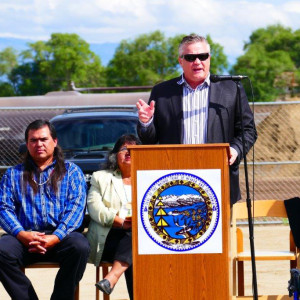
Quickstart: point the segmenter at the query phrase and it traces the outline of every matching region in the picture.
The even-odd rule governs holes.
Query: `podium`
[[[200,145],[135,145],[129,146],[132,162],[131,170],[132,186],[132,210],[133,262],[134,300],[149,300],[168,299],[172,300],[225,299],[232,299],[230,272],[230,203],[228,158],[229,144],[204,144]],[[160,192],[181,184],[189,186],[182,188],[193,189],[198,187],[199,197],[204,196],[205,202],[186,202],[189,203],[206,204],[206,219],[201,217],[202,209],[197,210],[186,206],[180,206],[180,210],[174,207],[173,200],[168,200],[174,195],[168,195],[168,199],[161,196]],[[198,176],[189,175],[193,170],[205,174],[213,171],[219,174],[220,188],[219,211],[221,215],[213,219],[209,216],[215,213],[216,207],[208,196],[214,197],[214,192],[204,192],[205,184]],[[214,244],[210,245],[208,253],[201,253],[201,249],[209,244],[218,230],[220,231],[218,238],[214,238],[220,250],[214,253]],[[179,228],[175,230],[177,235],[182,238],[171,237],[167,227],[172,220]],[[145,193],[140,187],[145,184]],[[201,244],[200,239],[208,235]],[[210,236],[205,231],[211,230]],[[198,223],[192,223],[195,218]],[[209,230],[211,225],[216,227]],[[196,235],[197,227],[200,231]],[[179,180],[175,179],[178,173]],[[162,171],[165,176],[160,176]],[[148,181],[153,184],[144,183]],[[152,253],[153,248],[156,252]]]

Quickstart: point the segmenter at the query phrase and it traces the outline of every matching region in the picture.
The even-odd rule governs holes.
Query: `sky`
[[[15,0],[0,0],[0,38],[15,38],[34,41],[41,40],[49,40],[51,33],[76,33],[87,42],[96,44],[109,43],[118,43],[123,39],[132,40],[139,35],[157,30],[162,31],[168,38],[177,34],[189,34],[193,32],[205,36],[209,34],[214,42],[223,45],[225,54],[232,60],[243,54],[243,46],[253,31],[260,28],[275,24],[280,24],[286,27],[290,27],[294,30],[300,29],[300,1],[288,0],[226,0],[108,0]]]

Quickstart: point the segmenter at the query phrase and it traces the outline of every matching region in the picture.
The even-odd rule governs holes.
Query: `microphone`
[[[239,81],[243,79],[248,78],[248,76],[242,75],[210,75],[210,81],[215,82],[228,80]]]

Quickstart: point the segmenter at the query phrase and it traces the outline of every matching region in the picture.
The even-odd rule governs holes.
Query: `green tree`
[[[299,39],[300,35],[300,31],[292,32],[291,28],[286,28],[280,25],[273,25],[266,28],[261,28],[253,32],[249,38],[249,42],[244,45],[245,54],[238,58],[236,63],[232,68],[231,73],[236,74],[245,74],[251,79],[254,91],[255,101],[271,101],[277,98],[280,94],[287,93],[288,89],[292,89],[292,83],[290,78],[298,78],[300,62],[300,44]],[[292,74],[292,76],[284,76],[287,74]]]
[[[213,74],[219,74],[225,72],[228,67],[228,62],[227,57],[224,53],[224,48],[220,44],[216,43],[213,42],[209,34],[206,38],[211,48],[211,59],[210,72]]]
[[[18,63],[17,58],[18,60],[17,51],[11,47],[7,47],[2,51],[0,53],[0,76],[7,75],[9,74],[14,67],[16,67]]]
[[[105,75],[104,68],[101,64],[100,58],[91,51],[88,44],[76,34],[67,34],[55,33],[51,35],[50,40],[46,42],[40,41],[29,44],[29,49],[22,52],[20,56],[22,61],[21,65],[11,71],[10,79],[17,88],[17,93],[21,95],[28,95],[43,94],[49,91],[65,89],[70,89],[70,81],[74,81],[76,85],[90,87],[94,86],[105,85]]]
[[[122,40],[109,64],[107,68],[107,81],[109,86],[144,85],[151,85],[175,74],[178,75],[177,63],[172,62],[172,59],[176,60],[176,56],[173,59],[175,38],[172,39],[172,43],[168,44],[164,34],[159,31],[155,31],[155,32],[138,36],[135,40],[131,41]]]
[[[0,97],[6,97],[15,96],[15,93],[13,87],[9,82],[1,81],[0,82]]]
[[[10,47],[6,48],[0,52],[0,74],[1,78],[0,83],[0,96],[11,96],[15,95],[14,88],[9,79],[9,76],[11,72],[18,64],[18,60],[17,51]]]
[[[14,88],[16,95],[41,95],[46,93],[51,90],[51,86],[48,82],[45,74],[40,72],[39,64],[35,62],[24,62],[12,70],[9,76],[10,81]]]
[[[181,72],[178,60],[178,47],[184,35],[176,35],[167,39],[161,31],[156,31],[151,33],[141,35],[133,40],[122,40],[107,68],[107,79],[108,85],[114,86],[139,85],[153,85],[161,81],[169,79],[178,76]],[[224,70],[227,66],[227,59],[224,53],[221,45],[213,43],[209,35],[207,41],[211,44],[212,62],[211,71],[216,73]]]
[[[90,87],[105,84],[104,69],[101,65],[100,58],[89,49],[89,45],[76,34],[51,34],[51,39],[45,44],[50,54],[49,60],[43,62],[41,66],[42,71],[47,73],[49,80],[55,81],[64,88],[67,88],[68,84],[73,81],[78,85]]]

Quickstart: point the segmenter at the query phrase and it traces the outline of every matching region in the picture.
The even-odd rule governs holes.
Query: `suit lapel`
[[[182,131],[183,125],[183,107],[182,102],[183,96],[182,85],[177,84],[177,82],[182,78],[180,77],[175,81],[175,87],[171,87],[174,89],[174,94],[171,99],[172,106],[174,117],[177,122],[177,129],[179,133],[180,140],[179,143],[182,143],[183,139],[183,129]]]
[[[213,125],[214,127],[214,121],[216,116],[217,110],[218,108],[219,110],[219,104],[221,100],[222,96],[222,90],[220,87],[220,85],[215,83],[211,82],[209,98],[208,116],[207,133],[207,143],[211,143],[215,142],[214,139],[214,134],[215,136]]]
[[[114,189],[116,193],[119,197],[122,203],[124,203],[126,200],[126,196],[123,184],[122,178],[118,170],[114,171],[114,176],[112,178],[112,183],[114,187]]]

